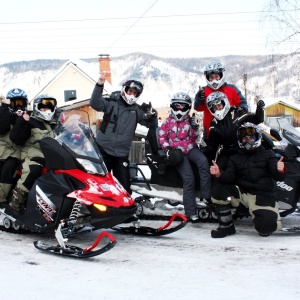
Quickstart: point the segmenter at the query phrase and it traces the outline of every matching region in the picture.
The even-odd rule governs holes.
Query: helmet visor
[[[175,111],[181,111],[185,112],[189,110],[190,109],[190,105],[186,103],[181,103],[175,102],[171,104],[171,108]]]
[[[46,99],[42,99],[40,103],[41,104],[45,106],[51,106],[56,107],[57,103],[56,99],[50,98],[44,98]]]
[[[238,132],[238,136],[242,138],[246,136],[254,136],[256,133],[256,129],[251,127],[241,127],[243,128],[239,128]]]
[[[27,106],[27,102],[26,99],[11,99],[10,103],[10,107],[13,108],[21,107],[25,107]]]

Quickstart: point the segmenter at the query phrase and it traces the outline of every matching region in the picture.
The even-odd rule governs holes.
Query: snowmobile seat
[[[158,137],[159,127],[153,127],[148,129],[148,133],[145,140],[145,155],[147,160],[147,164],[151,171],[151,176],[150,183],[155,184],[171,187],[182,187],[182,179],[180,175],[174,166],[171,166],[164,151],[162,149],[158,141]],[[192,165],[196,180],[196,189],[199,189],[199,182],[200,182],[197,168],[193,163]]]

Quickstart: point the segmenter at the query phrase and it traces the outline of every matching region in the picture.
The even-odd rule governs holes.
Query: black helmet
[[[261,144],[262,133],[259,127],[253,123],[247,122],[239,127],[237,131],[237,135],[239,147],[244,150],[249,151],[259,147]],[[247,139],[243,139],[247,136],[252,138],[251,140]]]
[[[131,105],[137,102],[139,98],[143,91],[143,83],[139,80],[133,77],[131,77],[127,79],[122,83],[122,92],[121,94],[123,99],[130,105]],[[131,88],[135,90],[136,92],[136,96],[127,94],[129,88]]]

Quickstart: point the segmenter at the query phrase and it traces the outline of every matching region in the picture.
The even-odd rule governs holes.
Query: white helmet
[[[244,150],[249,151],[253,150],[261,145],[262,133],[259,127],[253,123],[247,122],[239,127],[237,131],[237,135],[239,147]],[[244,136],[249,136],[253,138],[254,142],[249,140],[243,141]]]
[[[174,95],[171,100],[170,106],[171,108],[171,112],[175,119],[179,121],[183,119],[184,119],[185,116],[189,114],[191,107],[192,101],[189,95],[185,93],[181,92],[175,94]]]
[[[206,65],[204,72],[205,78],[208,86],[215,90],[219,89],[224,83],[225,79],[224,72],[225,72],[225,68],[224,67],[221,63],[217,62],[214,61]],[[217,74],[220,75],[220,79],[218,80],[209,81],[209,77],[213,74]]]
[[[55,98],[47,94],[44,94],[40,95],[34,100],[33,105],[33,114],[38,117],[47,121],[51,121],[52,120],[56,110],[57,104],[57,102]],[[50,108],[46,111],[42,111],[41,108]]]
[[[217,120],[221,120],[224,119],[230,108],[230,104],[228,99],[226,95],[224,93],[220,92],[212,92],[207,98],[206,103],[207,107],[210,112]],[[222,109],[216,109],[216,105],[217,107],[218,105],[222,105]]]
[[[121,94],[122,98],[126,101],[127,104],[131,105],[137,102],[139,98],[143,91],[143,83],[137,79],[133,77],[131,77],[127,79],[122,83],[122,90]],[[135,90],[136,92],[136,96],[127,94],[129,88],[131,88]]]

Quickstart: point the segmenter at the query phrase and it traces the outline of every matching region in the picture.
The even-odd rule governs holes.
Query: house
[[[91,124],[97,124],[102,117],[103,113],[98,113],[89,106],[90,97],[99,75],[99,71],[105,70],[102,65],[102,61],[104,61],[104,68],[110,68],[109,63],[110,61],[108,56],[101,57],[98,59],[99,67],[91,67],[91,64],[88,64],[80,60],[69,60],[58,70],[54,76],[33,98],[30,103],[39,95],[44,94],[48,94],[56,98],[58,107],[65,109],[70,109],[79,108],[88,112],[90,118]],[[105,84],[104,95],[108,95],[111,91],[111,79],[110,72],[107,71],[107,80]]]
[[[284,118],[288,119],[289,123],[295,127],[300,127],[300,105],[286,100],[279,100],[279,101],[271,103],[266,102],[265,111],[265,121],[266,125],[272,128],[274,128],[279,129],[279,125],[277,121],[278,118]]]

